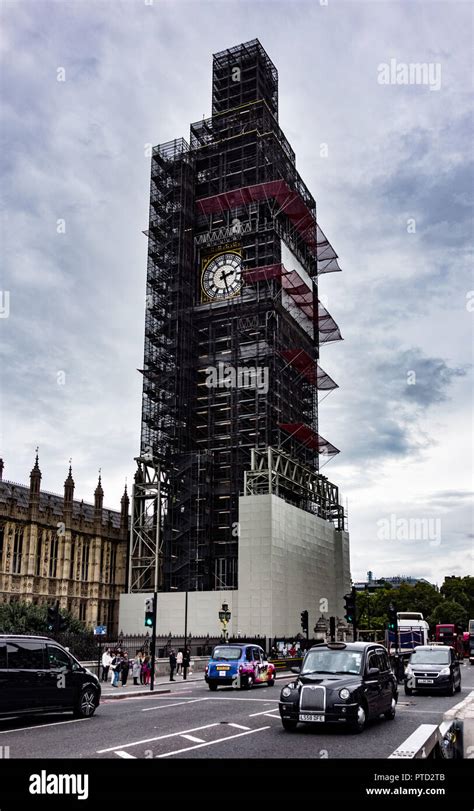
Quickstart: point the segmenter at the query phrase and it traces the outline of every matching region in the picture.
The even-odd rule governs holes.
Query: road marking
[[[260,712],[251,714],[247,717],[254,717],[262,715],[267,715],[271,717],[279,718],[280,716],[269,715],[270,713],[274,713],[275,712],[277,708],[272,708],[274,709],[270,709]]]
[[[63,721],[54,722],[46,724],[39,725],[22,728],[8,730],[4,730],[0,731],[0,734],[11,734],[15,732],[35,730],[36,729],[40,729],[57,725],[62,725],[70,723],[74,723],[91,720],[88,718],[82,718],[78,719],[74,719]]]
[[[204,742],[203,739],[198,738],[194,736],[187,734],[182,734],[181,737],[185,738],[191,741],[191,742],[202,743]]]
[[[101,750],[97,750],[97,754],[105,753],[119,749],[126,748],[155,741],[169,738],[206,729],[221,725],[217,722],[195,728],[176,732],[141,740],[128,743],[124,743]]]
[[[224,701],[248,701],[268,703],[279,703],[279,699],[270,700],[268,699],[262,699],[234,696],[236,697],[223,697],[216,696],[212,697],[207,697],[202,700],[213,701],[219,700]]]
[[[246,726],[241,725],[236,723],[229,722],[227,725],[227,726],[231,726],[237,728],[245,730],[249,730],[250,728]]]
[[[182,701],[171,704],[166,704],[153,707],[149,708],[145,708],[140,711],[144,712],[171,707],[184,705],[186,702]],[[200,698],[196,699],[188,699],[191,703],[203,701],[208,700],[207,698]]]
[[[157,755],[156,758],[163,758],[179,754],[201,748],[207,746],[218,744],[230,740],[234,740],[240,737],[271,729],[270,725],[262,728],[255,729],[229,736],[212,741],[199,744],[182,749]]]
[[[136,759],[136,757],[127,752],[119,750],[114,753],[117,755],[125,759]]]

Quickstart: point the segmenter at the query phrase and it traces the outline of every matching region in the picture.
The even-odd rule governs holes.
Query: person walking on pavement
[[[122,658],[120,654],[116,654],[113,659],[111,664],[114,674],[112,684],[113,687],[118,687],[119,680],[121,671],[122,662]]]
[[[177,671],[176,669],[177,674],[182,675],[183,655],[183,653],[181,649],[179,649],[177,655],[176,654],[177,667]]]
[[[110,653],[110,649],[108,647],[102,655],[102,667],[101,682],[107,682],[109,670],[110,665],[112,661],[112,657]]]
[[[176,668],[177,660],[174,649],[173,651],[172,649],[169,657],[170,671],[170,681],[174,681],[174,675],[173,675]]]
[[[151,671],[150,658],[147,654],[145,657],[141,667],[141,669],[143,680],[143,685],[147,685],[149,682]]]
[[[127,682],[130,665],[127,652],[125,652],[122,660],[121,671],[121,677],[122,687],[125,687]]]
[[[133,661],[132,666],[132,671],[133,683],[138,686],[139,682],[139,677],[141,683],[141,673],[142,659],[140,651],[136,651],[136,655]]]
[[[186,648],[184,653],[183,656],[183,678],[186,678],[188,669],[190,665],[190,652],[189,648]]]

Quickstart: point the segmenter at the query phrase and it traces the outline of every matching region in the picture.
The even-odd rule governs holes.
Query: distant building
[[[362,581],[354,582],[353,586],[358,591],[365,590],[366,588],[370,588],[370,590],[383,588],[387,584],[394,588],[398,588],[402,584],[410,586],[414,586],[418,583],[423,583],[429,585],[433,585],[423,578],[417,578],[410,576],[406,576],[400,575],[392,577],[385,577],[374,579],[372,572],[367,572],[368,577],[366,581]]]
[[[0,460],[0,602],[26,602],[40,605],[52,604],[59,599],[60,609],[66,610],[89,626],[105,624],[110,634],[118,631],[119,594],[125,590],[127,551],[129,499],[125,488],[121,501],[121,511],[103,510],[103,492],[100,475],[94,495],[94,505],[74,500],[74,483],[71,466],[64,485],[64,496],[41,491],[41,475],[37,455],[30,477],[30,487],[3,480],[3,460]]]

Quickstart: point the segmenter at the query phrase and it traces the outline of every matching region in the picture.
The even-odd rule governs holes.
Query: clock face
[[[206,298],[216,301],[224,300],[236,296],[242,287],[242,262],[241,257],[238,253],[232,252],[225,252],[211,258],[204,267],[202,274],[202,288]]]

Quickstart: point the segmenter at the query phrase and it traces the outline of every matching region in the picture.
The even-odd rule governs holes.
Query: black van
[[[76,717],[89,717],[93,715],[100,701],[101,688],[98,678],[84,667],[58,643],[47,637],[12,635],[0,635],[0,718],[57,711],[72,711]]]

